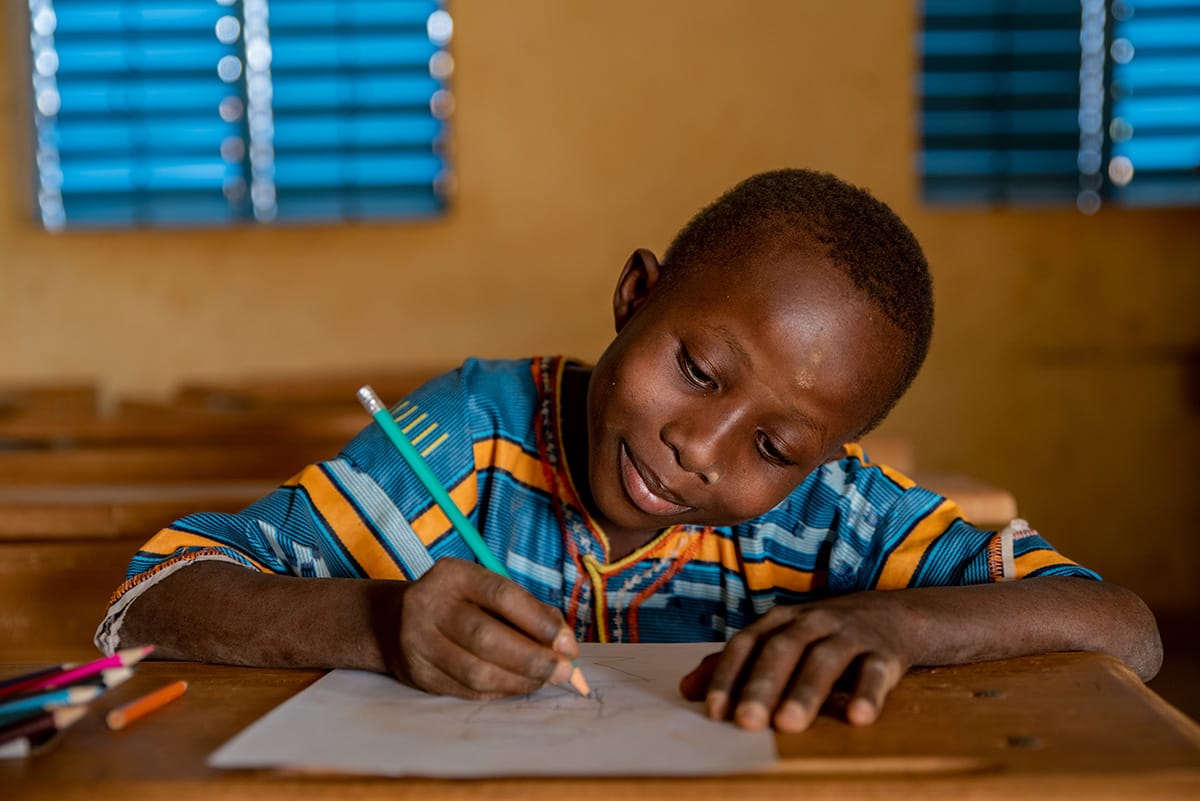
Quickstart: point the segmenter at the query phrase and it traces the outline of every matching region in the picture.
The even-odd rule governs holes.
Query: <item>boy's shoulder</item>
[[[899,500],[916,487],[911,479],[887,466],[871,462],[859,446],[853,443],[846,445],[841,456],[818,467],[778,505],[763,515],[740,526],[742,535],[750,533],[810,537],[817,533],[841,529],[869,535]]]
[[[452,406],[466,413],[473,422],[473,426],[496,427],[503,430],[515,426],[521,429],[508,432],[520,439],[524,438],[523,431],[548,400],[552,401],[557,394],[558,379],[566,358],[559,356],[505,359],[468,358],[457,368],[434,379],[414,393],[412,401],[430,410],[449,411],[447,407]]]
[[[458,366],[430,379],[412,393],[414,400],[428,401],[433,398],[449,396],[469,397],[482,396],[503,396],[516,391],[522,394],[534,386],[534,369],[543,358],[492,359],[471,357],[466,359]]]
[[[538,394],[538,383],[537,376],[540,365],[547,359],[538,357],[509,359],[490,359],[473,357],[465,360],[462,365],[451,373],[463,393],[469,398],[490,398],[502,403],[515,401]]]

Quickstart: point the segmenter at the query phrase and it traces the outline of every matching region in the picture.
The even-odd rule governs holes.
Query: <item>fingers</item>
[[[548,683],[566,683],[573,669],[571,658],[577,654],[577,645],[560,612],[544,604],[511,581],[472,563],[445,558],[405,589],[398,624],[399,659],[393,661],[395,674],[405,681],[427,691],[473,698],[530,693]]]
[[[511,671],[489,660],[482,658],[445,637],[434,637],[431,643],[410,661],[409,672],[413,684],[428,692],[477,700],[497,697],[532,693],[543,687],[546,681]],[[570,663],[564,661],[568,671],[564,675],[569,675]]]
[[[855,725],[869,725],[877,719],[887,696],[898,683],[904,672],[901,665],[896,660],[889,660],[875,654],[870,654],[863,659],[859,669],[859,674],[855,689],[846,711],[848,721]]]
[[[562,683],[567,681],[572,671],[570,660],[548,647],[530,640],[526,635],[478,607],[464,605],[458,614],[440,621],[439,630],[448,640],[464,652],[477,658],[461,670],[461,680],[472,689],[483,689],[495,685],[500,692],[528,693],[547,683]]]
[[[437,564],[461,565],[461,586],[467,599],[472,601],[482,609],[500,618],[535,641],[552,648],[569,659],[574,659],[578,652],[578,646],[570,629],[566,626],[560,611],[537,600],[534,596],[511,580],[473,564],[456,560],[443,560]]]
[[[774,715],[775,726],[779,731],[798,732],[806,730],[815,718],[833,689],[835,683],[846,671],[860,654],[855,644],[839,637],[831,637],[814,645],[797,674],[796,679],[789,693]]]
[[[697,667],[682,678],[679,689],[682,695],[689,701],[700,701],[704,699],[708,690],[713,672],[722,656],[722,652],[716,652],[705,657]]]
[[[707,714],[714,719],[726,719],[734,710],[740,693],[744,699],[744,685],[749,684],[753,670],[759,670],[753,677],[754,685],[753,703],[741,710],[742,718],[738,724],[748,728],[763,728],[769,719],[769,711],[758,709],[767,699],[778,697],[804,652],[804,635],[798,628],[806,618],[790,608],[776,607],[750,626],[731,637],[712,671],[706,698]],[[760,669],[761,650],[781,633],[786,633],[789,628],[797,629],[779,642],[771,645],[771,653],[767,654],[767,664]]]
[[[715,719],[727,719],[730,709],[730,701],[741,682],[741,677],[746,666],[752,663],[753,653],[758,645],[757,636],[748,628],[730,639],[712,670],[705,701],[708,716]]]
[[[740,728],[756,730],[772,726],[782,732],[801,732],[809,727],[843,676],[854,676],[854,690],[846,709],[846,718],[855,725],[866,725],[876,721],[888,693],[897,685],[906,668],[901,659],[870,626],[863,626],[820,609],[778,607],[730,639],[722,653],[706,659],[681,681],[681,692],[691,700],[705,699],[707,715],[717,719],[732,719]]]

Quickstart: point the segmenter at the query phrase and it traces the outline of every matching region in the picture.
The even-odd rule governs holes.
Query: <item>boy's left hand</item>
[[[842,676],[852,679],[853,687],[846,711],[848,721],[859,726],[875,722],[885,698],[912,664],[900,624],[902,607],[889,593],[867,592],[796,606],[778,606],[730,639],[721,653],[711,655],[681,681],[681,692],[691,700],[705,700],[708,717],[733,720],[741,728],[758,730],[771,725],[783,732],[801,732],[810,725]]]

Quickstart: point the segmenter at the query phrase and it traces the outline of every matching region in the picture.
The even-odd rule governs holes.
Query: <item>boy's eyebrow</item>
[[[717,325],[707,329],[729,348],[748,371],[753,371],[753,364],[749,354],[732,331],[722,325]],[[792,416],[816,432],[824,442],[826,434],[825,428],[799,408],[791,407]]]
[[[721,324],[710,329],[713,334],[724,342],[728,348],[734,352],[738,359],[747,370],[753,370],[753,364],[749,355],[735,335],[726,327]]]

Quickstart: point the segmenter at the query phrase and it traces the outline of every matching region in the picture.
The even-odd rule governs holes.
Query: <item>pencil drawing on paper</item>
[[[711,644],[661,645],[583,644],[576,662],[594,691],[591,699],[552,685],[530,695],[479,702],[430,695],[400,684],[391,677],[359,671],[333,671],[230,741],[209,762],[218,767],[304,766],[361,773],[450,777],[568,775],[703,775],[760,769],[774,763],[773,741],[769,732],[750,733],[704,718],[698,704],[689,703],[678,693],[678,679],[714,648]]]
[[[583,697],[565,688],[550,686],[531,694],[497,699],[474,705],[464,722],[468,724],[503,724],[510,727],[514,724],[555,722],[560,724],[612,718],[620,715],[634,706],[630,701],[618,702],[620,694],[612,692],[622,684],[649,684],[651,678],[637,673],[633,658],[624,656],[594,658],[587,663],[586,668],[593,697]]]

